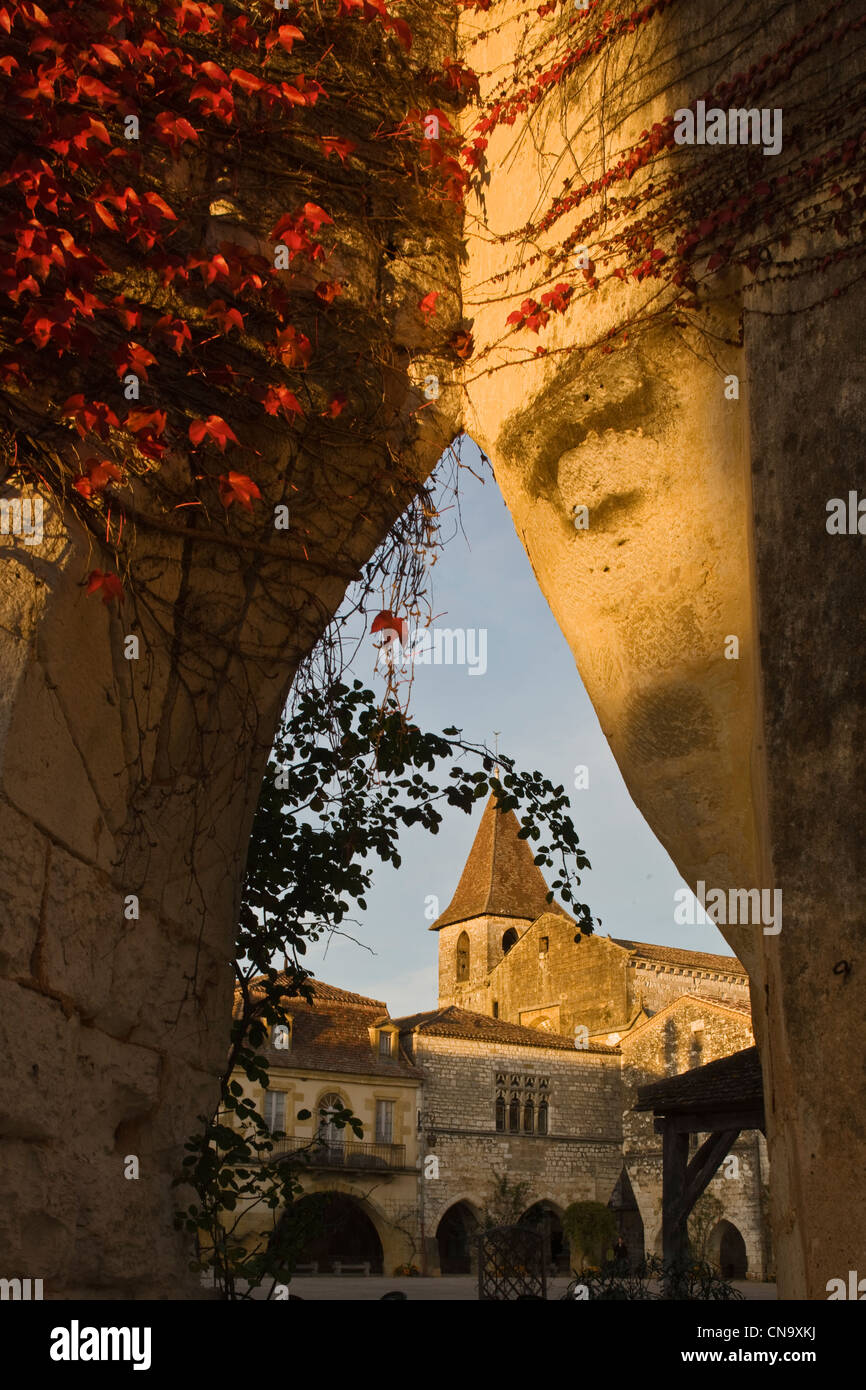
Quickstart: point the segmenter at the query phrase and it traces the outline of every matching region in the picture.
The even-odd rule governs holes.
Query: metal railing
[[[316,1145],[307,1152],[299,1156],[299,1161],[310,1167],[353,1169],[405,1169],[405,1145],[388,1143],[369,1143],[351,1140],[343,1141],[325,1141]],[[300,1150],[307,1149],[311,1142],[309,1138],[296,1136],[275,1142],[272,1158],[277,1160],[281,1157],[296,1153]]]

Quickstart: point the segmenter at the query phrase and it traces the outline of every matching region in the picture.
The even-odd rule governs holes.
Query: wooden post
[[[684,1259],[686,1252],[686,1223],[685,1219],[686,1179],[688,1163],[689,1133],[677,1130],[673,1116],[663,1120],[663,1218],[662,1223],[663,1245],[663,1259],[666,1266]]]

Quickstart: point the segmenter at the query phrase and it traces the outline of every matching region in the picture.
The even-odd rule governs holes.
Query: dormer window
[[[392,1054],[392,1033],[385,1030],[379,1031],[379,1052],[380,1056],[385,1056],[390,1057]]]

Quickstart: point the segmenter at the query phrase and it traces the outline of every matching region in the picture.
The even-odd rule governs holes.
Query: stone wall
[[[310,417],[292,426],[266,416],[246,434],[266,512],[220,511],[210,530],[195,507],[173,512],[140,480],[123,542],[134,535],[122,609],[87,595],[84,581],[95,565],[111,568],[72,509],[46,501],[42,545],[0,535],[0,834],[5,850],[0,896],[0,1041],[11,1077],[0,1102],[0,1241],[4,1276],[41,1277],[47,1298],[202,1297],[188,1270],[188,1240],[173,1230],[172,1214],[184,1196],[171,1186],[200,1113],[213,1110],[229,1041],[235,932],[249,835],[266,762],[290,683],[364,565],[460,427],[453,359],[442,361],[416,310],[420,297],[441,282],[442,331],[460,322],[454,217],[418,236],[379,235],[376,177],[368,178],[342,218],[345,234],[328,271],[347,285],[317,333],[332,377],[352,402],[353,422],[336,447],[322,448],[321,421]],[[267,233],[299,191],[263,181],[260,161],[247,159],[237,168],[237,201],[249,214],[238,235],[273,256]],[[453,24],[418,6],[410,22],[427,36],[412,54],[418,72],[453,52]],[[178,165],[191,184],[171,194],[207,216],[213,167],[192,154]],[[166,489],[183,498],[200,461],[171,451],[161,474]],[[444,383],[439,400],[428,409],[412,361],[419,352]],[[383,62],[379,89],[363,69],[369,120],[392,99]],[[289,478],[294,489],[289,532],[274,532],[272,504],[282,500]],[[121,385],[107,362],[106,400],[117,402]],[[366,357],[361,324],[385,337]],[[124,657],[126,634],[139,638],[140,659]],[[333,133],[334,106],[322,103],[323,134]],[[126,1156],[138,1157],[138,1179],[124,1177]],[[339,189],[329,207],[339,221]]]
[[[703,1065],[754,1044],[749,1016],[712,1003],[685,996],[621,1040],[623,1096],[623,1156],[644,1225],[645,1252],[661,1255],[662,1203],[662,1167],[661,1136],[654,1132],[652,1113],[633,1111],[639,1086]],[[731,1152],[737,1163],[723,1164],[708,1188],[723,1204],[723,1218],[735,1225],[745,1240],[750,1277],[767,1278],[769,1271],[766,1204],[763,1188],[768,1178],[765,1141],[759,1131],[743,1133]],[[704,1134],[691,1141],[693,1152],[703,1142]]]
[[[711,966],[706,968],[638,959],[629,960],[627,967],[628,993],[632,1010],[642,1005],[650,1013],[655,1013],[684,993],[735,1004],[748,1011],[750,1007],[750,996],[747,976]]]
[[[694,964],[641,958],[603,934],[574,941],[574,928],[560,916],[548,914],[530,925],[483,917],[442,928],[438,934],[440,1006],[453,1003],[461,1008],[492,1015],[496,1004],[501,1020],[532,1026],[545,1017],[553,1031],[572,1037],[576,1026],[585,1026],[591,1035],[625,1029],[642,1007],[653,1014],[682,994],[694,994],[751,1007],[747,976],[726,969],[715,960]],[[456,981],[456,944],[464,931],[470,940],[470,970],[467,982]],[[519,941],[503,955],[500,935],[510,925],[519,930]],[[487,959],[493,962],[488,974],[483,970]]]
[[[433,1237],[444,1213],[457,1202],[466,1201],[477,1214],[483,1211],[490,1197],[493,1174],[507,1172],[512,1182],[527,1180],[532,1185],[525,1206],[547,1199],[559,1213],[574,1200],[609,1201],[622,1165],[621,1146],[622,1120],[618,1055],[614,1054],[563,1052],[551,1049],[480,1043],[416,1033],[415,1061],[425,1072],[423,1109],[429,1125],[425,1135],[426,1152],[438,1157],[438,1178],[423,1181],[424,1222],[428,1237]],[[535,1077],[537,1096],[540,1077],[550,1080],[550,1137],[495,1132],[496,1073]]]
[[[579,81],[532,107],[532,120],[491,131],[464,264],[464,300],[485,365],[473,373],[467,428],[489,457],[540,585],[569,644],[631,794],[688,883],[723,888],[781,890],[785,906],[781,933],[768,935],[756,924],[725,925],[725,937],[748,969],[766,1091],[774,1231],[782,1297],[826,1298],[827,1281],[855,1267],[866,1242],[866,1217],[860,1197],[866,1088],[862,1061],[862,953],[864,658],[855,616],[863,607],[864,576],[857,535],[828,535],[826,502],[860,487],[864,446],[862,330],[866,293],[846,240],[831,227],[770,248],[771,273],[757,290],[737,269],[707,288],[696,333],[663,313],[626,341],[621,332],[657,288],[654,281],[604,285],[591,304],[553,319],[538,356],[531,333],[522,358],[505,334],[504,317],[537,287],[539,257],[598,207],[600,195],[526,248],[519,235],[561,187],[599,177],[654,124],[785,44],[824,10],[816,4],[749,1],[735,13],[708,0],[654,10],[653,24],[581,71]],[[777,166],[793,166],[851,115],[847,86],[857,80],[858,48],[848,40],[804,47],[772,96],[794,133]],[[464,21],[485,98],[493,100],[502,74],[547,37],[547,16],[528,16],[516,1],[497,8],[495,24],[477,39],[474,18]],[[578,534],[571,518],[576,503],[589,507],[590,528]],[[844,0],[829,23],[852,19],[858,7]],[[739,399],[725,398],[725,377],[740,379]],[[594,347],[608,333],[617,338],[616,352]],[[739,640],[737,660],[724,654],[731,635]],[[804,211],[794,192],[787,217]]]

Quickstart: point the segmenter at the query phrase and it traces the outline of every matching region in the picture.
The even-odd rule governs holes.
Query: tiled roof
[[[489,915],[533,921],[545,913],[568,915],[558,903],[545,901],[549,888],[534,859],[529,840],[517,838],[520,825],[513,811],[498,812],[495,795],[491,794],[486,806],[463,872],[450,904],[430,929],[434,930],[480,916]]]
[[[312,1005],[300,997],[286,999],[287,1011],[292,1020],[292,1041],[288,1050],[266,1046],[264,1053],[271,1068],[287,1068],[293,1071],[334,1071],[398,1078],[421,1078],[421,1073],[411,1063],[401,1048],[391,1057],[381,1055],[370,1039],[369,1028],[388,1017],[386,1003],[315,980],[309,980],[315,1000]]]
[[[306,980],[306,985],[312,992],[316,1000],[325,1001],[330,1001],[376,1008],[383,1014],[387,1014],[387,1006],[385,1002],[343,989],[313,978]],[[276,979],[284,982],[287,978],[284,973],[280,972]],[[298,1004],[305,1004],[301,996],[296,996]],[[256,981],[252,982],[251,989],[253,993],[256,989]]]
[[[761,1067],[757,1050],[754,1046],[673,1077],[639,1087],[638,1100],[633,1108],[639,1111],[650,1110],[664,1114],[674,1112],[698,1114],[705,1111],[717,1111],[725,1108],[763,1106],[763,1087]]]
[[[687,951],[665,945],[638,942],[624,939],[610,938],[616,944],[638,957],[683,967],[692,967],[714,972],[722,972],[747,976],[746,969],[736,957],[695,951]]]
[[[557,1033],[509,1023],[481,1014],[463,1010],[454,1005],[393,1020],[402,1033],[418,1032],[488,1043],[494,1042],[521,1047],[538,1047],[575,1053],[574,1041]],[[617,1055],[619,1048],[610,1045],[591,1043],[586,1051]]]

